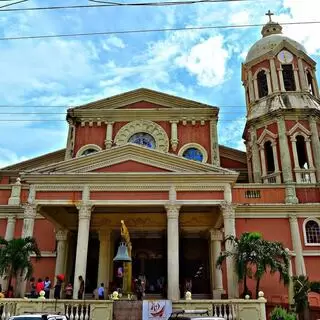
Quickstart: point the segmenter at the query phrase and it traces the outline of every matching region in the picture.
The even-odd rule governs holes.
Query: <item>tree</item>
[[[25,275],[25,279],[29,279],[32,275],[33,271],[33,266],[30,259],[30,254],[35,254],[37,259],[41,258],[41,254],[36,241],[34,238],[30,237],[14,239],[8,241],[1,237],[0,238],[0,277],[7,276],[8,278],[8,289],[12,284],[12,280]]]
[[[253,232],[251,233],[243,233],[239,238],[231,236],[227,237],[224,242],[231,241],[233,246],[233,251],[225,251],[221,253],[216,263],[217,267],[221,267],[223,262],[229,257],[232,257],[235,261],[235,267],[239,282],[243,281],[244,285],[244,289],[242,295],[243,297],[248,294],[251,295],[247,285],[247,278],[252,276],[253,271],[252,268],[255,264],[257,259],[257,252],[260,251],[259,247],[262,237],[260,233]]]
[[[260,282],[265,273],[269,272],[272,274],[279,272],[281,280],[286,284],[289,282],[289,256],[282,244],[279,242],[272,242],[263,239],[261,234],[256,232],[251,233],[243,233],[239,239],[231,236],[226,238],[225,241],[231,241],[233,245],[233,251],[226,251],[222,252],[216,263],[219,268],[227,257],[233,257],[235,261],[236,272],[239,280],[244,282],[244,290],[242,294],[243,298],[247,294],[251,295],[247,283],[247,278],[254,278],[256,282],[255,294],[257,299],[260,286]]]
[[[279,273],[280,277],[280,281],[283,281],[286,286],[290,282],[289,270],[289,266],[290,258],[288,253],[281,243],[279,242],[268,241],[261,238],[257,247],[259,251],[257,252],[256,267],[256,271],[254,277],[256,280],[256,295],[257,299],[260,287],[260,282],[265,273],[269,272],[272,274]]]

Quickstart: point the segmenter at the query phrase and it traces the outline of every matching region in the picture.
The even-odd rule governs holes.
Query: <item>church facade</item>
[[[271,20],[262,28],[262,38],[252,46],[242,67],[242,79],[246,97],[247,119],[243,134],[246,152],[219,145],[217,130],[219,108],[147,89],[139,89],[69,109],[67,113],[69,132],[65,149],[3,168],[0,172],[0,234],[5,238],[35,236],[42,252],[42,259],[35,263],[35,277],[53,277],[58,274],[65,274],[68,281],[74,281],[74,293],[76,299],[79,275],[86,279],[86,291],[90,294],[102,281],[110,291],[118,286],[120,265],[113,262],[120,240],[121,219],[125,222],[130,234],[132,246],[132,275],[146,278],[146,292],[152,296],[163,294],[170,299],[179,300],[188,285],[195,298],[239,297],[239,287],[232,263],[229,259],[221,270],[214,267],[221,250],[229,249],[230,244],[222,244],[226,235],[240,236],[243,232],[259,231],[268,240],[280,241],[290,250],[293,275],[309,275],[310,280],[319,280],[320,248],[320,139],[320,99],[314,63],[302,45],[283,35],[281,26]],[[279,277],[266,275],[260,286],[269,302],[288,302],[288,289],[278,283]],[[314,304],[320,304],[315,297]]]

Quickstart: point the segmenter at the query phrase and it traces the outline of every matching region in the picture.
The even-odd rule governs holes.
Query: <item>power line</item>
[[[17,8],[13,8],[0,10],[5,12],[26,11],[30,11],[53,10],[74,9],[78,9],[85,8],[85,9],[92,8],[97,8],[102,7],[100,8],[113,7],[132,7],[136,6],[145,7],[151,6],[154,7],[158,7],[186,5],[215,3],[230,2],[251,2],[256,0],[192,0],[188,1],[180,1],[160,2],[132,3],[107,2],[105,1],[90,1],[100,4],[82,5],[56,6],[42,7]],[[22,1],[28,1],[24,0]],[[14,4],[9,4],[12,5]]]
[[[159,32],[167,32],[186,31],[195,30],[218,29],[228,29],[237,28],[260,27],[266,25],[264,24],[244,24],[240,25],[230,25],[210,26],[188,27],[167,28],[159,29],[142,29],[134,30],[112,31],[93,32],[81,33],[73,33],[65,34],[45,35],[24,36],[10,37],[6,37],[0,38],[0,41],[11,40],[22,40],[33,39],[56,38],[70,37],[89,36],[105,35],[124,34],[148,33]],[[320,24],[320,21],[307,21],[303,22],[286,22],[280,24],[282,25],[297,25],[316,24]]]

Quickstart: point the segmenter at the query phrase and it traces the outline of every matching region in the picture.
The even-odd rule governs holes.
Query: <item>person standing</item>
[[[44,283],[45,298],[48,299],[49,299],[51,286],[51,282],[49,278],[50,277],[46,277]]]
[[[85,287],[84,281],[82,276],[79,276],[78,279],[80,283],[78,293],[78,299],[83,299],[84,289],[84,285]]]
[[[61,297],[62,280],[61,278],[57,276],[57,280],[56,284],[54,288],[54,299],[60,299]]]
[[[71,283],[69,282],[67,286],[65,288],[65,295],[66,299],[72,299],[73,291],[73,287]]]
[[[40,291],[44,290],[44,283],[42,279],[40,278],[39,277],[36,285],[36,289],[37,295],[38,297],[40,293]]]
[[[101,283],[99,288],[98,289],[98,299],[100,300],[104,300],[105,298],[105,292],[104,283]]]

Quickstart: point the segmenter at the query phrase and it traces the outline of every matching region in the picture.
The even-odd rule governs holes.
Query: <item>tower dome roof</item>
[[[282,33],[282,29],[281,25],[271,20],[271,15],[273,15],[269,10],[267,14],[265,14],[269,16],[269,21],[262,29],[261,33],[263,37],[254,44],[249,50],[246,58],[245,63],[247,63],[267,53],[272,50],[282,42],[286,41],[292,45],[296,49],[305,53],[307,52],[303,45],[292,39],[283,35]]]

